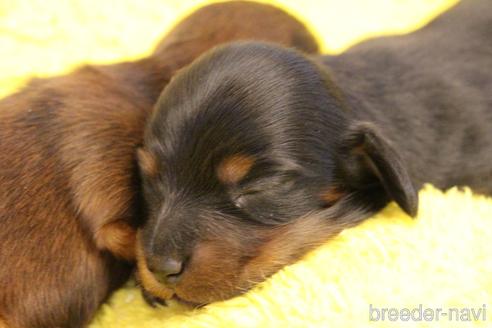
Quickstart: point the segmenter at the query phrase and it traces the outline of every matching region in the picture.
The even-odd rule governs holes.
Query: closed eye
[[[243,208],[245,204],[245,200],[243,195],[241,195],[237,197],[233,200],[234,205],[238,208]]]
[[[251,191],[249,192],[240,194],[234,198],[233,197],[233,202],[236,207],[240,209],[246,207],[247,198],[250,196],[255,194],[259,192],[257,191]]]

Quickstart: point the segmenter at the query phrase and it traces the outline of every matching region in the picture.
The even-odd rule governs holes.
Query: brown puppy
[[[0,108],[0,226],[0,327],[78,327],[87,323],[97,308],[113,289],[121,285],[130,273],[134,247],[135,228],[139,223],[138,178],[134,156],[135,148],[142,142],[144,121],[157,96],[176,70],[189,63],[202,52],[219,43],[240,39],[262,39],[294,47],[307,52],[317,51],[316,42],[303,25],[285,13],[270,6],[245,2],[214,4],[197,11],[174,29],[157,48],[153,55],[140,61],[108,66],[86,66],[66,76],[32,81],[24,90],[1,101]]]

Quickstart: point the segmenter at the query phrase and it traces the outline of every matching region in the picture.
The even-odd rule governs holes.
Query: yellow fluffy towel
[[[347,230],[297,263],[285,268],[244,296],[196,310],[174,303],[167,307],[152,309],[144,303],[137,288],[131,283],[117,292],[101,309],[92,324],[91,328],[118,327],[335,327],[492,327],[492,199],[453,189],[445,193],[428,186],[420,194],[421,199],[419,217],[415,220],[410,219],[393,204],[358,227]],[[176,21],[197,7],[211,2],[196,0],[126,0],[112,1],[90,0],[0,0],[0,98],[16,90],[30,77],[63,74],[84,63],[112,63],[144,56]],[[366,38],[380,35],[410,32],[421,26],[440,13],[455,4],[455,0],[278,0],[269,2],[284,8],[308,24],[318,37],[325,52],[337,53]]]

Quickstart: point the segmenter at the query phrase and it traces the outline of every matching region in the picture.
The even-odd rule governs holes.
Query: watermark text
[[[457,308],[451,307],[447,308],[431,307],[424,307],[422,303],[413,308],[380,307],[377,307],[370,303],[369,308],[369,321],[399,321],[403,322],[410,321],[425,321],[429,322],[434,321],[469,322],[476,321],[486,321],[487,317],[487,304],[482,304],[482,306]]]

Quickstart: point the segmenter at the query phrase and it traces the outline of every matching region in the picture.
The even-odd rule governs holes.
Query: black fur
[[[492,194],[492,4],[486,0],[466,0],[417,32],[403,36],[381,38],[366,42],[339,56],[325,56],[322,61],[330,70],[330,75],[343,93],[346,105],[354,119],[373,122],[396,147],[416,187],[420,188],[423,183],[428,182],[444,189],[454,186],[469,186],[479,193]]]
[[[299,52],[264,43],[232,43],[207,53],[177,75],[162,93],[146,130],[145,149],[156,158],[160,170],[154,177],[143,175],[145,195],[149,210],[149,219],[143,230],[143,243],[149,261],[172,254],[185,262],[192,258],[211,221],[220,224],[225,216],[231,222],[275,228],[297,220],[307,214],[317,213],[333,205],[321,196],[326,190],[335,190],[346,211],[364,209],[359,221],[394,199],[404,211],[414,217],[418,206],[417,190],[427,181],[443,189],[464,184],[479,192],[492,194],[492,9],[488,0],[469,0],[462,3],[418,32],[404,36],[382,38],[364,43],[339,56],[307,56]],[[225,184],[217,178],[216,169],[224,158],[240,153],[256,160],[245,177],[237,184]],[[327,225],[337,224],[327,219]]]

